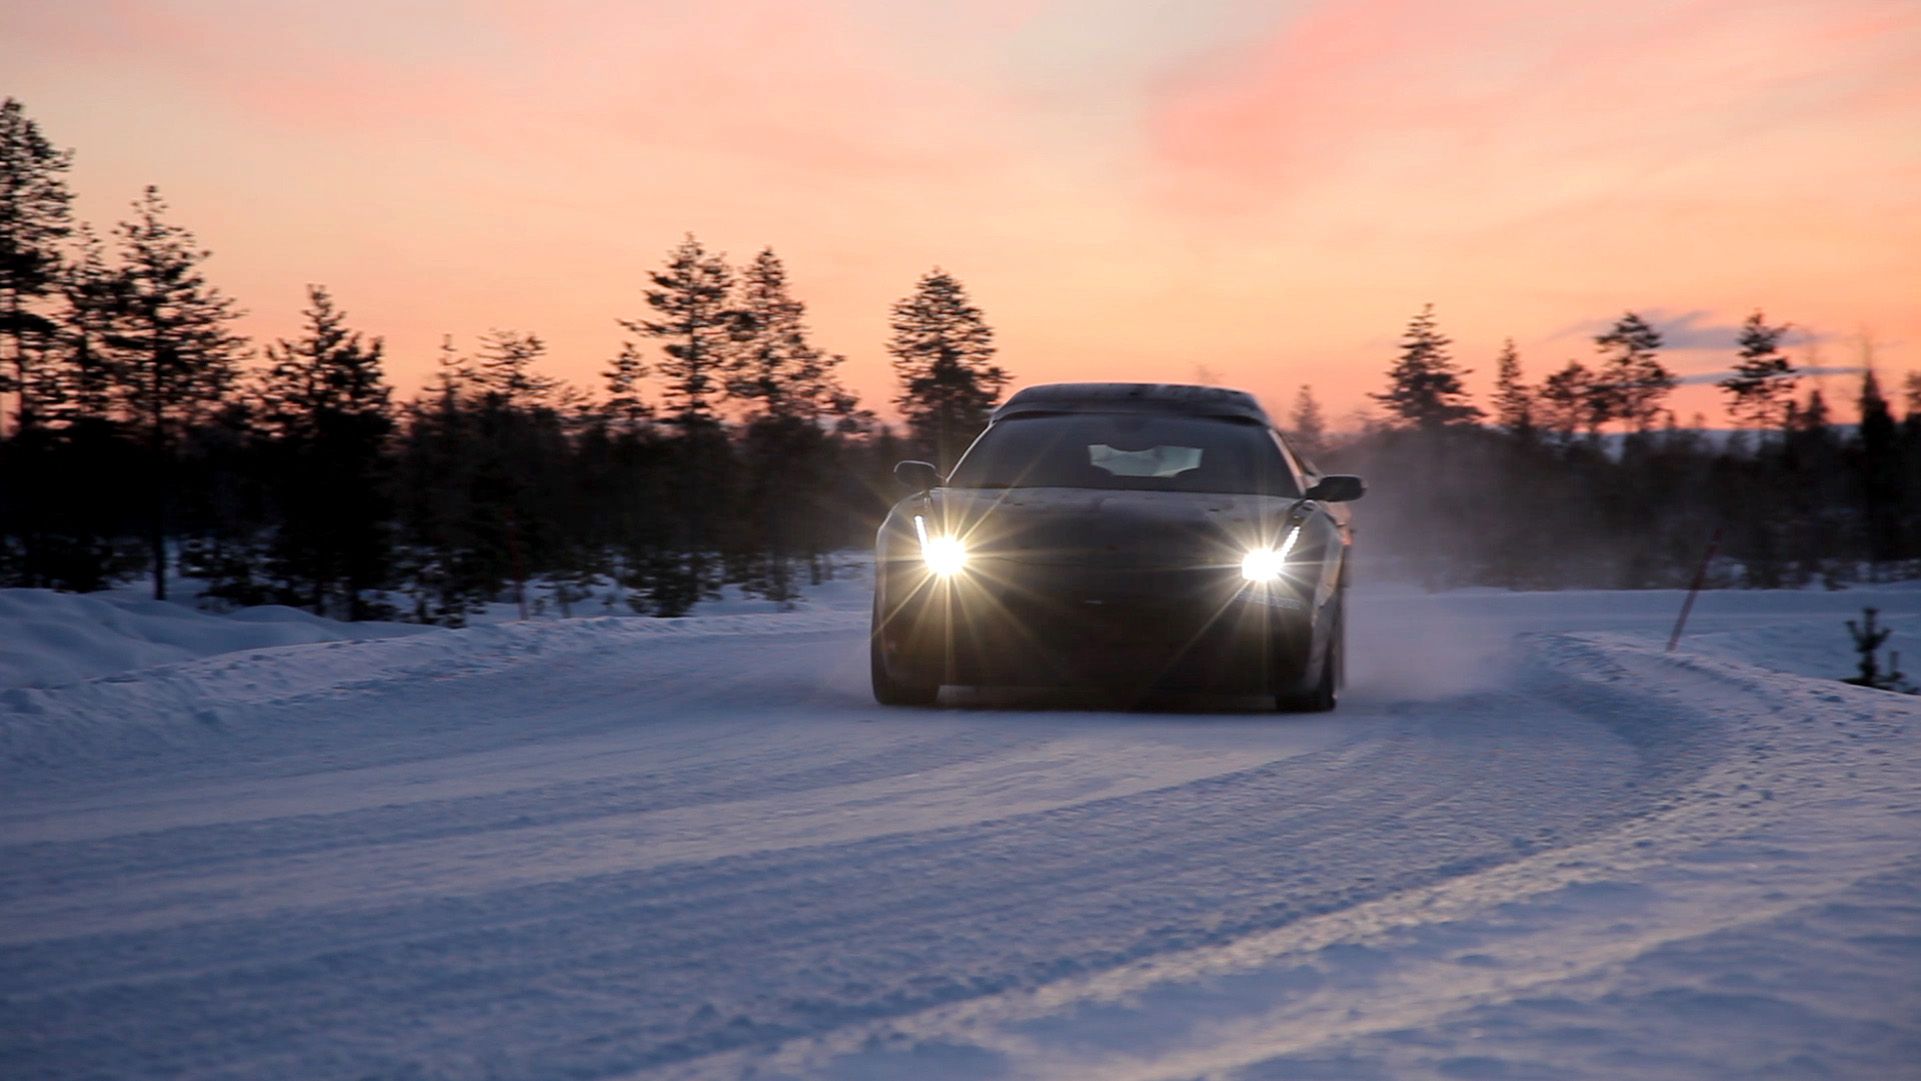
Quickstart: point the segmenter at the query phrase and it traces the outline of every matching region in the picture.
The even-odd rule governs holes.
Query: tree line
[[[646,279],[634,316],[613,321],[626,335],[590,391],[543,373],[546,345],[536,333],[492,328],[467,350],[446,339],[430,386],[402,401],[387,379],[385,343],[356,329],[325,286],[310,286],[299,331],[256,348],[233,328],[243,312],[205,276],[207,253],[150,186],[106,242],[73,218],[65,177],[73,155],[54,146],[14,99],[0,105],[0,390],[14,405],[0,449],[0,583],[84,591],[145,574],[162,600],[176,574],[196,579],[204,595],[234,604],[288,603],[340,618],[407,618],[459,626],[483,604],[539,586],[540,602],[678,615],[730,583],[783,603],[833,573],[826,552],[864,542],[894,493],[888,473],[897,458],[918,454],[950,463],[979,430],[1010,376],[996,364],[992,331],[958,279],[936,267],[893,307],[889,342],[904,432],[882,426],[836,378],[843,357],[816,344],[781,258],[769,248],[737,267],[689,234]]]
[[[427,386],[405,398],[389,383],[384,341],[357,329],[326,287],[313,285],[292,336],[252,343],[234,329],[242,310],[206,277],[207,253],[151,187],[104,239],[71,216],[70,160],[10,98],[0,105],[0,393],[12,405],[0,443],[0,584],[89,590],[144,574],[162,599],[178,575],[227,604],[287,603],[339,618],[404,618],[459,626],[486,603],[517,597],[561,610],[681,614],[728,583],[785,604],[833,573],[830,551],[863,545],[898,490],[888,473],[897,459],[920,456],[951,468],[1009,384],[989,324],[958,279],[936,267],[890,310],[899,430],[880,422],[836,376],[844,357],[817,344],[779,256],[768,248],[739,266],[687,235],[646,278],[594,387],[573,386],[544,372],[548,346],[536,333],[494,327],[464,345],[446,338]],[[1898,404],[1863,370],[1855,425],[1834,424],[1820,387],[1798,395],[1799,373],[1780,348],[1788,329],[1754,312],[1730,341],[1732,371],[1721,383],[1735,429],[1727,439],[1675,421],[1660,331],[1631,311],[1593,337],[1594,352],[1528,382],[1512,340],[1500,351],[1487,408],[1473,402],[1431,305],[1412,317],[1376,400],[1384,415],[1338,435],[1304,386],[1286,422],[1296,443],[1330,468],[1367,474],[1374,492],[1358,519],[1369,566],[1436,585],[1645,587],[1686,584],[1711,537],[1721,537],[1715,584],[1775,586],[1921,574],[1921,378],[1909,375]]]
[[[1711,584],[1769,588],[1921,576],[1921,373],[1907,374],[1898,401],[1891,401],[1871,363],[1859,367],[1854,425],[1837,424],[1820,385],[1797,394],[1802,374],[1780,348],[1789,328],[1754,311],[1729,341],[1731,368],[1718,382],[1732,428],[1710,433],[1703,417],[1684,427],[1664,404],[1678,381],[1659,359],[1664,337],[1641,316],[1630,311],[1592,338],[1594,358],[1570,361],[1530,384],[1511,338],[1497,355],[1494,390],[1485,410],[1471,401],[1461,378],[1466,374],[1429,305],[1409,321],[1384,389],[1373,396],[1387,414],[1345,440],[1331,440],[1310,389],[1303,387],[1288,423],[1298,440],[1339,469],[1367,474],[1375,485],[1360,527],[1369,535],[1360,548],[1389,572],[1440,587],[1473,584],[1528,588],[1630,588],[1686,586],[1712,544]]]

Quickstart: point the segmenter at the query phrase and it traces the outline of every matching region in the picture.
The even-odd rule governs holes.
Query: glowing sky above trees
[[[307,281],[327,284],[359,328],[388,337],[394,379],[407,392],[423,382],[443,332],[469,345],[490,326],[537,332],[551,343],[551,372],[591,385],[641,306],[643,277],[688,230],[742,263],[764,244],[780,252],[823,346],[849,355],[845,378],[873,406],[895,394],[883,345],[888,307],[936,263],[962,278],[999,333],[1003,362],[1022,383],[1060,378],[1192,379],[1200,368],[1282,407],[1308,382],[1338,420],[1379,386],[1404,322],[1429,300],[1481,392],[1503,336],[1516,338],[1530,379],[1593,351],[1587,336],[1628,308],[1675,332],[1667,363],[1684,376],[1728,367],[1735,327],[1752,308],[1815,331],[1819,363],[1855,365],[1866,334],[1886,375],[1921,367],[1921,2],[1539,2],[1150,3],[1131,0],[658,4],[609,0],[468,3],[0,2],[0,83],[60,146],[73,147],[80,214],[105,229],[153,182],[214,255],[208,274],[252,312],[244,328],[259,338],[293,334]],[[1694,388],[1675,407],[1719,411],[1716,395]]]

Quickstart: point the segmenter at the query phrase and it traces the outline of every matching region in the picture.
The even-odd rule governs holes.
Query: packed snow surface
[[[1844,620],[1875,604],[1921,669],[1921,590],[1706,594],[1680,651],[1662,651],[1680,597],[1670,593],[1356,592],[1351,613],[1351,686],[1335,715],[1278,716],[1237,701],[1170,701],[1127,712],[1082,696],[952,692],[944,710],[881,709],[866,694],[864,591],[844,581],[798,612],[527,621],[387,638],[289,615],[240,621],[19,591],[0,595],[8,688],[0,691],[0,1077],[355,1078],[1895,1078],[1921,1075],[1921,699],[1852,687]]]

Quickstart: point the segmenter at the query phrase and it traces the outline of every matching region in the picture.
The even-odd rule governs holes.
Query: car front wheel
[[[937,698],[940,685],[916,683],[896,679],[888,672],[880,633],[881,625],[877,600],[870,632],[870,676],[873,696],[879,704],[890,706],[931,706]]]
[[[1291,712],[1327,712],[1336,708],[1344,665],[1344,601],[1338,601],[1319,673],[1313,685],[1302,693],[1277,695],[1276,704],[1278,709]]]

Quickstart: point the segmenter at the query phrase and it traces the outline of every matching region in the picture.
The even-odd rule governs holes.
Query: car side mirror
[[[1305,493],[1305,498],[1323,502],[1346,502],[1360,499],[1365,493],[1366,488],[1362,478],[1354,475],[1329,475],[1323,477]]]
[[[938,485],[942,479],[936,467],[928,462],[912,460],[898,462],[894,469],[894,476],[902,483],[910,488],[923,493]]]

